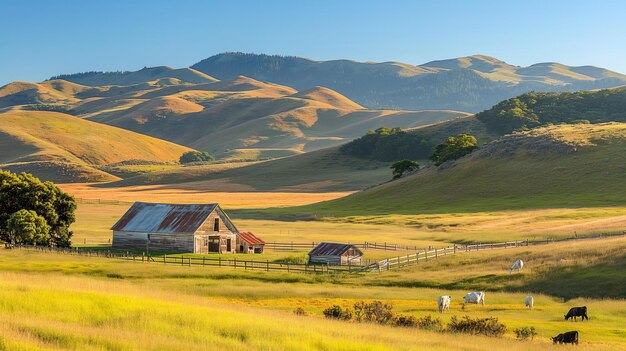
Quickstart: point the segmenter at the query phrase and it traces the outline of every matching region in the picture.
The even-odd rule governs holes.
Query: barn
[[[251,232],[242,232],[237,234],[237,246],[238,248],[237,252],[242,253],[259,253],[257,254],[263,253],[265,243],[266,242],[256,236]]]
[[[236,248],[238,230],[227,215],[217,203],[209,204],[172,204],[135,202],[111,229],[113,233],[112,247],[118,249],[133,249],[145,251],[157,251],[181,253],[207,253],[211,252],[220,253],[236,253]]]
[[[328,242],[323,242],[319,244],[312,250],[308,253],[309,259],[309,264],[345,265],[361,265],[363,252],[353,245],[351,244],[334,243]]]

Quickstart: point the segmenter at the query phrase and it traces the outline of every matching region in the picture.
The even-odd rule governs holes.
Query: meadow
[[[400,281],[403,274],[417,274],[451,264],[455,265],[454,258],[442,258],[427,265],[412,268],[410,272],[399,271],[372,276],[323,276],[235,270],[227,268],[198,268],[127,262],[100,258],[5,250],[0,258],[0,313],[2,317],[0,350],[154,350],[158,349],[191,350],[210,348],[224,350],[400,350],[433,349],[481,350],[486,348],[520,350],[545,350],[553,348],[548,338],[566,330],[577,329],[581,335],[580,350],[625,350],[626,303],[622,300],[583,298],[568,300],[534,293],[536,304],[532,311],[523,306],[524,292],[488,292],[486,306],[463,306],[459,303],[466,290],[382,285],[386,279]],[[445,293],[454,297],[450,312],[440,317],[446,323],[451,316],[497,317],[510,329],[502,339],[431,332],[423,330],[324,320],[321,311],[335,303],[346,308],[358,301],[382,300],[393,304],[396,312],[417,316],[436,315],[436,297]],[[591,320],[584,322],[565,322],[562,316],[573,305],[588,305]],[[535,326],[539,334],[534,341],[515,341],[511,330],[524,326]],[[309,316],[294,316],[292,310],[302,306]],[[469,254],[466,259],[481,260],[481,256]],[[508,272],[499,269],[497,275],[508,276]]]

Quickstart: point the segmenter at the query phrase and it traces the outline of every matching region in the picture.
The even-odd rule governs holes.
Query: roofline
[[[215,203],[216,207],[216,210],[218,207],[221,211],[226,217],[233,226],[235,228],[235,232],[238,233],[239,233],[239,230],[231,219],[226,212],[226,211],[223,210],[219,204],[220,203]],[[215,209],[214,210],[215,212]]]
[[[159,205],[164,205],[187,206],[196,206],[200,205],[207,206],[215,206],[212,211],[208,214],[206,218],[203,219],[202,223],[204,223],[208,218],[218,207],[222,212],[228,219],[235,228],[237,233],[238,230],[233,222],[227,214],[221,207],[218,203],[200,203],[190,204],[168,203],[159,203],[151,202],[135,201],[119,219],[113,225],[109,230],[115,231],[114,229],[128,211],[134,206],[138,204]],[[144,231],[134,231],[122,230],[123,232],[140,233],[144,233]],[[181,234],[192,234],[196,232],[178,232]]]

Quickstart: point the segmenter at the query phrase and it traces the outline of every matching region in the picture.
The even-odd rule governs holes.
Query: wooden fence
[[[380,243],[365,242],[361,243],[353,243],[354,246],[361,249],[370,249],[390,251],[415,251],[423,249],[415,245],[407,245],[387,243]],[[306,249],[311,249],[317,246],[321,242],[267,242],[264,247],[275,250],[292,251]]]
[[[143,253],[141,255],[131,252],[123,252],[107,250],[97,250],[77,248],[65,248],[43,247],[24,245],[13,246],[13,248],[38,251],[87,256],[102,257],[148,263],[164,264],[184,266],[206,266],[229,267],[237,269],[271,271],[279,271],[299,273],[323,273],[327,274],[340,273],[352,273],[371,272],[397,269],[424,263],[444,256],[467,252],[495,249],[503,249],[534,245],[540,245],[558,242],[585,239],[609,237],[626,235],[626,230],[621,232],[607,233],[556,239],[513,241],[508,242],[462,245],[455,244],[444,248],[425,249],[414,253],[392,257],[369,264],[359,265],[330,266],[326,265],[285,262],[276,262],[253,260],[243,260],[234,258],[210,257],[201,257],[178,255],[149,256]],[[316,245],[313,243],[293,243],[293,245]]]
[[[64,248],[48,247],[25,245],[16,245],[11,248],[33,251],[46,252],[50,252],[62,254],[110,258],[138,262],[194,267],[201,266],[228,267],[237,269],[271,271],[279,271],[299,273],[350,273],[362,271],[363,266],[357,265],[332,266],[316,264],[310,264],[286,262],[274,262],[267,260],[243,260],[235,258],[209,257],[200,257],[180,255],[172,255],[152,256],[144,253],[140,254],[134,253],[129,251],[123,252],[107,250],[94,250],[78,248]]]

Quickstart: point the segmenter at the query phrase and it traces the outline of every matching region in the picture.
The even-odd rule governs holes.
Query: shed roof
[[[242,232],[237,234],[238,237],[250,245],[264,245],[266,242],[256,236],[251,232]]]
[[[219,205],[215,203],[211,204],[167,204],[157,203],[135,202],[131,207],[118,221],[111,229],[115,231],[143,232],[152,233],[195,233],[208,217]]]
[[[353,249],[360,255],[364,254],[357,248],[353,244],[348,244],[325,242],[321,242],[323,243],[318,244],[314,249],[309,252],[309,255],[318,256],[339,256],[343,255],[348,249]]]

